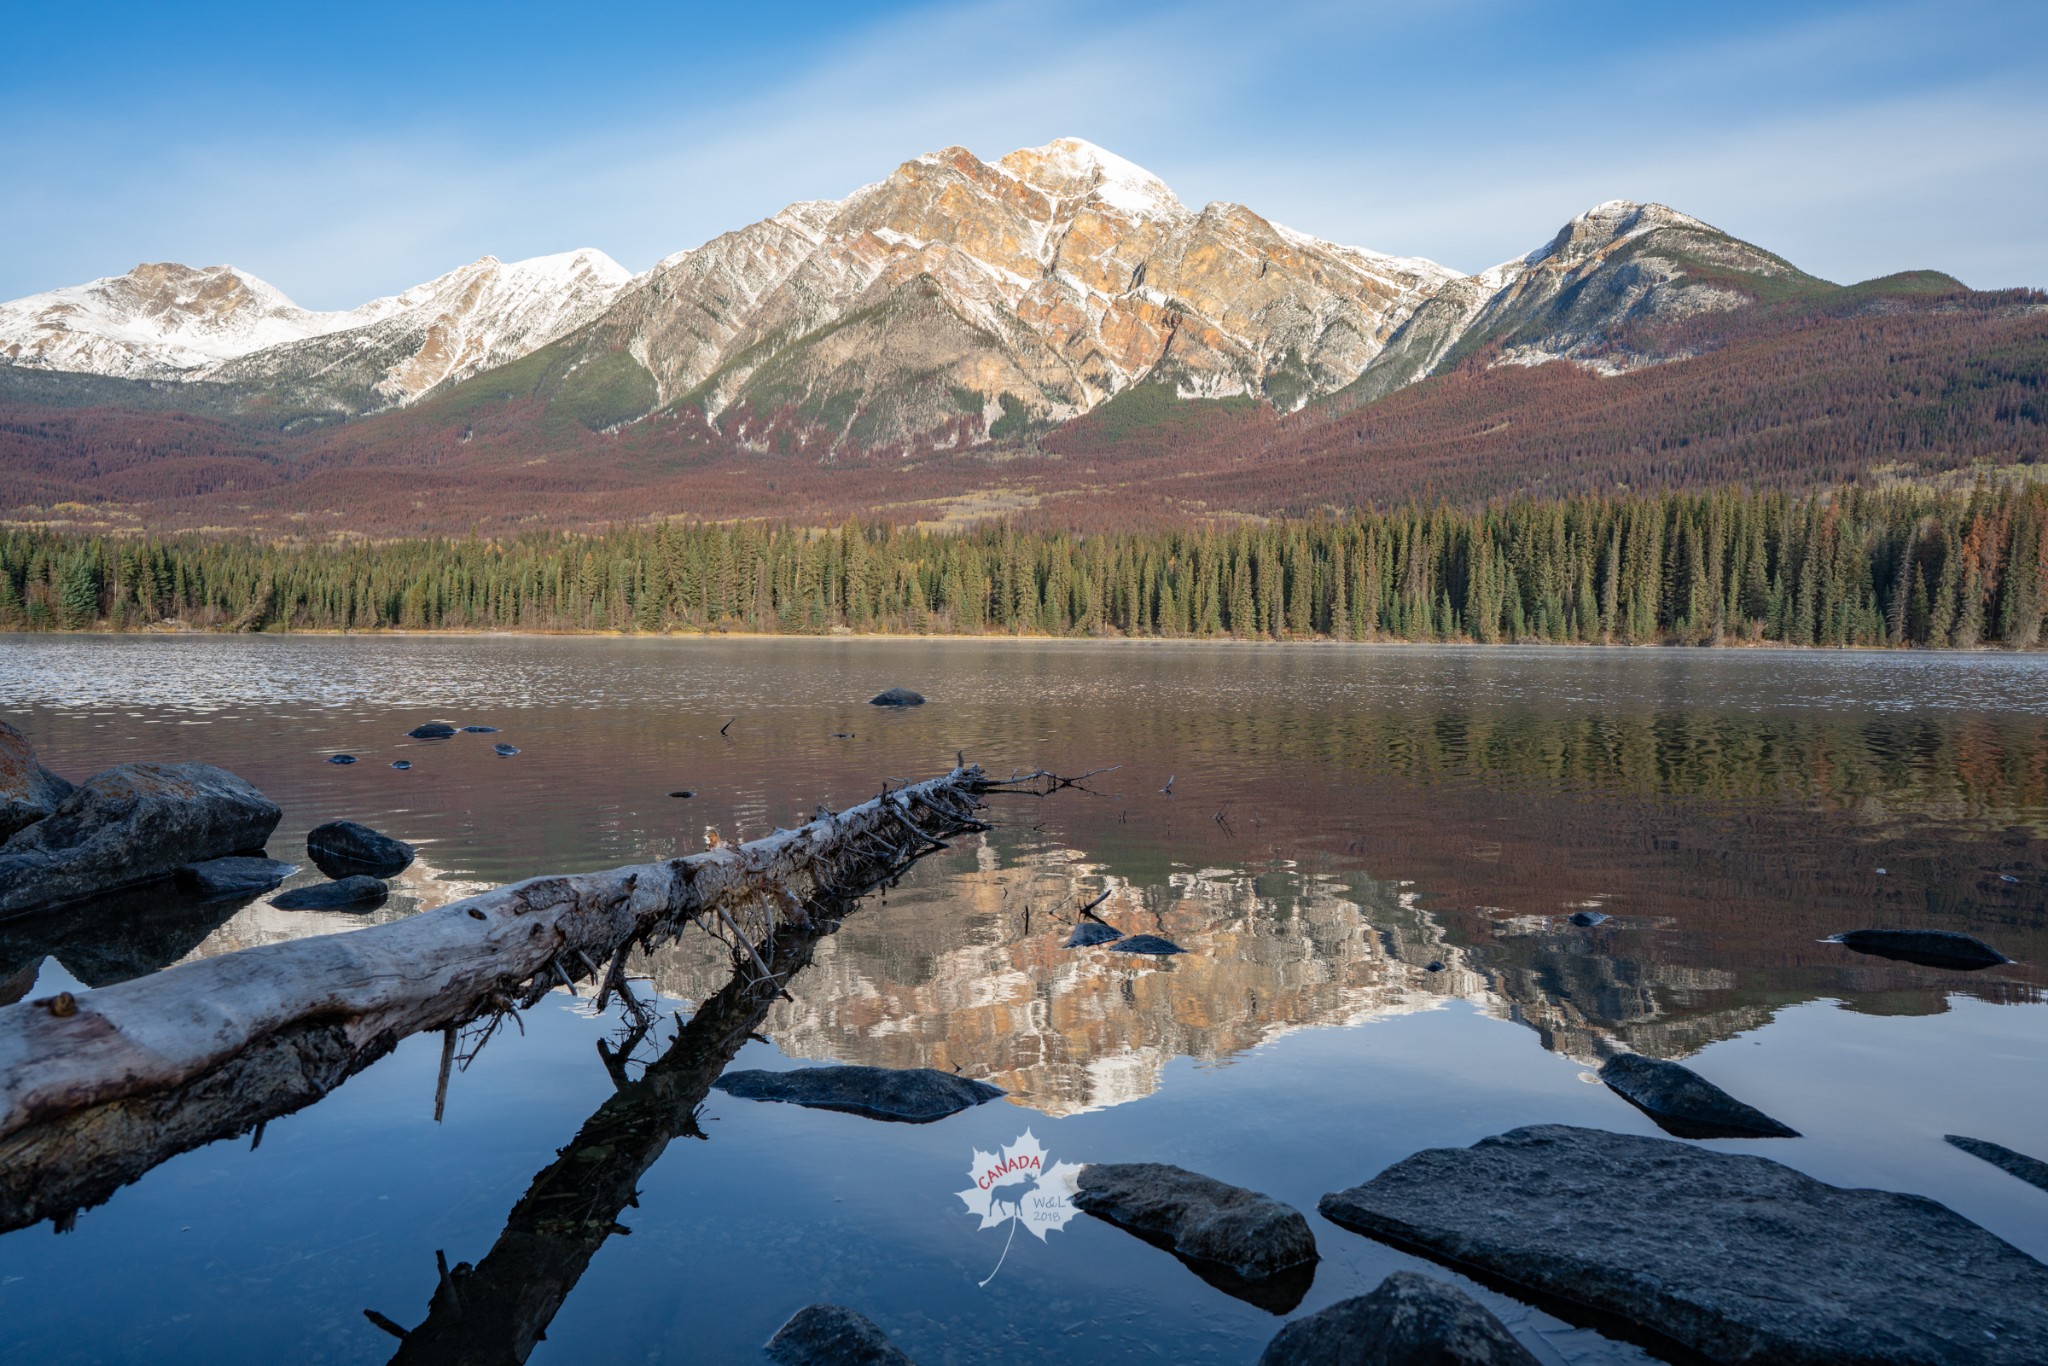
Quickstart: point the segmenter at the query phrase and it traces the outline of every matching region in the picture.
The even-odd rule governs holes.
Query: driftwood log
[[[393,924],[233,952],[74,997],[67,993],[0,1008],[0,1232],[52,1217],[64,1222],[173,1155],[251,1128],[317,1100],[414,1033],[498,1019],[559,985],[589,979],[602,993],[620,989],[625,956],[677,937],[691,922],[733,942],[735,954],[766,978],[778,975],[766,956],[779,926],[804,923],[806,898],[845,899],[949,833],[976,827],[981,794],[1011,785],[965,763],[943,777],[912,784],[759,840],[656,863],[517,882]]]

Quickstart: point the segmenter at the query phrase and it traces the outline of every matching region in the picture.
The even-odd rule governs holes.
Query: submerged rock
[[[767,1357],[783,1366],[914,1366],[911,1359],[893,1345],[884,1333],[866,1317],[843,1306],[815,1303],[798,1311],[774,1335],[764,1348]]]
[[[178,868],[174,876],[180,891],[207,899],[256,894],[276,886],[297,871],[298,866],[259,856],[228,856],[185,865]]]
[[[1537,1361],[1484,1306],[1448,1283],[1409,1271],[1393,1272],[1370,1294],[1346,1299],[1283,1327],[1258,1359],[1258,1366],[1537,1366]]]
[[[70,783],[41,765],[25,735],[11,725],[0,721],[0,842],[9,839],[18,831],[47,817],[73,789]]]
[[[390,767],[397,770],[410,770],[413,766],[411,761],[400,759],[392,762]]]
[[[1118,938],[1110,947],[1109,951],[1157,956],[1169,956],[1187,952],[1183,948],[1162,937],[1149,934],[1139,934]]]
[[[169,877],[180,866],[262,847],[282,817],[279,808],[243,779],[209,764],[143,764],[121,765],[91,777],[67,794],[47,817],[19,831],[0,848],[0,915],[65,904]]]
[[[1124,938],[1123,933],[1106,924],[1090,921],[1077,925],[1063,945],[1068,948],[1087,947],[1113,942]]]
[[[487,734],[498,733],[500,728],[486,725],[466,725],[460,728],[463,733]]]
[[[443,723],[435,722],[420,725],[407,733],[409,738],[418,739],[443,739],[451,737],[457,733],[456,727]]]
[[[832,1065],[784,1071],[750,1070],[728,1073],[713,1086],[739,1098],[785,1102],[900,1122],[923,1123],[934,1121],[1006,1094],[999,1087],[934,1069],[895,1069],[849,1065]]]
[[[1995,1165],[2021,1180],[2048,1192],[2048,1163],[1986,1140],[1957,1135],[1945,1135],[1945,1142]]]
[[[358,762],[356,756],[344,753],[337,753],[329,756],[326,762],[333,765],[351,765]]]
[[[1164,1163],[1090,1164],[1082,1168],[1073,1202],[1078,1208],[1191,1260],[1214,1263],[1247,1280],[1261,1280],[1317,1260],[1315,1241],[1303,1214],[1293,1208],[1260,1194]]]
[[[342,879],[356,874],[383,879],[395,876],[411,864],[417,854],[414,847],[354,821],[340,819],[317,826],[307,835],[307,853],[317,867],[330,878]]]
[[[871,705],[886,707],[912,707],[925,704],[926,700],[924,696],[914,691],[898,687],[893,687],[878,694],[869,700]]]
[[[2048,1337],[2048,1268],[1940,1204],[1919,1196],[1831,1186],[1766,1158],[1724,1153],[1663,1139],[1549,1124],[1517,1129],[1466,1148],[1423,1150],[1362,1185],[1323,1197],[1320,1212],[1347,1228],[1503,1279],[1561,1315],[1616,1315],[1668,1354],[1672,1343],[1712,1361],[2031,1363]]]
[[[508,743],[501,742],[493,746],[494,752],[501,757],[510,757],[521,753],[520,749]]]
[[[388,898],[388,886],[378,878],[361,875],[353,875],[323,884],[293,889],[271,899],[269,905],[288,910],[343,909],[367,910],[382,904]]]
[[[1928,966],[1961,970],[1974,970],[2007,963],[2011,960],[1973,936],[1951,931],[1863,929],[1836,935],[1834,940],[1858,952]]]
[[[1680,1063],[1623,1053],[1603,1064],[1598,1075],[1610,1088],[1650,1116],[1668,1131],[1685,1138],[1772,1137],[1799,1137],[1798,1132],[1737,1099]]]
[[[1608,915],[1595,911],[1582,910],[1572,914],[1569,918],[1570,923],[1575,926],[1584,927],[1592,927],[1604,923],[1610,919]]]

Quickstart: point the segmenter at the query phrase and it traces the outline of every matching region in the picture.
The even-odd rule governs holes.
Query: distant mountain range
[[[841,200],[803,202],[632,275],[595,249],[505,264],[491,257],[348,312],[310,313],[245,271],[160,264],[0,305],[0,404],[39,411],[188,412],[225,425],[204,439],[181,427],[180,448],[281,462],[280,480],[325,463],[450,463],[419,449],[475,441],[528,464],[570,457],[589,473],[638,483],[719,457],[777,455],[822,464],[917,460],[970,450],[1103,453],[1134,430],[1155,441],[1165,422],[1216,456],[1253,411],[1311,426],[1436,377],[1562,364],[1587,376],[1618,377],[1717,351],[1759,325],[1806,327],[1818,316],[1971,313],[1994,323],[2039,316],[2040,295],[1980,295],[1931,272],[1844,290],[1670,207],[1615,200],[1588,210],[1531,253],[1475,275],[1309,237],[1228,202],[1191,210],[1152,174],[1084,141],[1065,139],[986,162],[957,147],[919,157]],[[9,480],[0,442],[0,500],[32,501],[68,482]],[[2021,459],[2037,437],[2019,433],[2001,454]],[[84,501],[121,496],[110,489],[72,489]],[[22,460],[54,475],[47,451]],[[628,453],[608,467],[602,442]]]

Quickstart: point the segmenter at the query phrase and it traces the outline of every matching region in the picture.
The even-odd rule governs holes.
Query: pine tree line
[[[934,633],[1643,643],[1757,640],[1811,645],[2034,646],[2040,638],[2048,572],[2048,497],[2039,486],[1981,485],[1967,493],[1849,487],[1810,496],[1732,490],[1507,502],[1476,510],[1413,507],[1321,519],[1108,534],[1027,531],[1003,524],[950,534],[850,522],[834,531],[759,524],[648,524],[597,535],[299,545],[210,538],[107,539],[22,527],[0,532],[0,629],[132,629],[171,620],[200,630],[461,629]]]

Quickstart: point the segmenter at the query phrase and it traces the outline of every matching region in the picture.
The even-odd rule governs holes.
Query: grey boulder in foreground
[[[354,821],[336,820],[316,827],[307,834],[307,854],[328,877],[339,879],[359,875],[380,878],[395,877],[413,862],[416,852],[414,847]]]
[[[19,831],[0,848],[0,915],[65,904],[169,877],[179,866],[261,848],[281,818],[280,809],[244,780],[211,765],[138,763],[114,767],[90,778],[70,792],[47,817]]]
[[[1798,1132],[1737,1099],[1679,1063],[1627,1053],[1608,1060],[1598,1074],[1608,1086],[1676,1135],[1689,1138],[1765,1137],[1799,1137]]]
[[[1248,1281],[1261,1280],[1317,1260],[1317,1247],[1302,1213],[1269,1197],[1167,1164],[1139,1163],[1131,1164],[1088,1164],[1080,1173],[1074,1204],[1084,1211],[1170,1249],[1185,1258],[1217,1264]]]
[[[1934,967],[1968,971],[2004,964],[2012,961],[1990,946],[1970,935],[1952,931],[1865,929],[1835,935],[1833,940],[1861,953]]]
[[[886,707],[910,707],[922,705],[926,702],[926,697],[912,690],[898,687],[893,687],[878,694],[870,699],[870,705]]]
[[[1404,1271],[1391,1274],[1370,1294],[1350,1298],[1289,1324],[1275,1336],[1259,1359],[1258,1366],[1537,1366],[1536,1360],[1483,1305],[1443,1281]]]
[[[1714,1362],[2039,1364],[2048,1333],[2048,1267],[1938,1203],[1915,1195],[1834,1187],[1762,1157],[1717,1152],[1669,1140],[1553,1125],[1517,1129],[1464,1148],[1420,1151],[1358,1187],[1324,1196],[1320,1212],[1340,1225],[1500,1279],[1568,1315],[1575,1308],[1624,1320],[1654,1344],[1672,1343]]]
[[[774,1334],[764,1349],[767,1357],[783,1366],[914,1366],[910,1358],[895,1347],[878,1327],[860,1313],[839,1305],[813,1304],[800,1310]]]
[[[180,866],[173,876],[181,892],[207,899],[252,895],[273,888],[297,871],[297,866],[260,856],[228,856]]]
[[[1945,1135],[1945,1141],[1961,1150],[1999,1167],[2015,1177],[2048,1192],[2048,1163],[1989,1141],[1960,1135]]]
[[[41,765],[25,735],[10,725],[0,721],[0,841],[6,840],[22,829],[48,816],[73,789],[70,783]]]
[[[837,1064],[784,1071],[748,1070],[728,1073],[713,1084],[716,1088],[743,1099],[778,1101],[899,1122],[922,1123],[935,1121],[1006,1094],[998,1087],[935,1069],[894,1069]]]
[[[368,910],[380,905],[388,898],[387,885],[375,877],[356,875],[312,886],[293,889],[271,899],[270,904],[280,909],[293,910]]]

